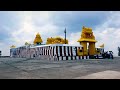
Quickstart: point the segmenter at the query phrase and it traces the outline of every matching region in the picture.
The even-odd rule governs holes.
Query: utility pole
[[[66,27],[64,31],[65,35],[65,45],[66,43]]]

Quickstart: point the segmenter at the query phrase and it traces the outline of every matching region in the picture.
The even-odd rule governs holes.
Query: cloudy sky
[[[0,50],[2,50],[2,55],[9,55],[9,50],[11,45],[19,46],[24,45],[24,44],[26,41],[32,43],[37,32],[38,33],[39,32],[45,44],[47,37],[51,37],[59,36],[64,37],[64,30],[66,26],[67,32],[67,39],[69,40],[69,44],[78,45],[80,44],[76,41],[80,38],[82,27],[83,26],[84,26],[92,28],[97,41],[99,41],[96,43],[96,47],[104,43],[105,47],[105,50],[112,50],[114,53],[114,55],[117,55],[118,51],[117,52],[117,47],[120,46],[120,12],[116,11],[0,11]]]

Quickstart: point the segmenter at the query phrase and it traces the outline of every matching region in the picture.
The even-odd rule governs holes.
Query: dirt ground
[[[0,79],[120,79],[120,57],[116,57],[113,59],[100,59],[80,60],[75,60],[61,61],[57,61],[39,60],[30,59],[20,58],[0,58]]]

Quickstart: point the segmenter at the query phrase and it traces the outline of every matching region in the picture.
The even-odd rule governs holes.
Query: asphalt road
[[[113,59],[102,59],[96,60],[98,59],[84,60],[75,60],[61,61],[57,61],[39,60],[30,59],[20,58],[0,58],[0,79],[120,79],[120,57],[117,57]]]

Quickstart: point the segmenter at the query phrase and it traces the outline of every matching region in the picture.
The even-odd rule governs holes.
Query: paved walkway
[[[88,75],[80,77],[74,78],[77,79],[120,79],[120,72],[116,71],[112,71],[108,70],[109,71],[104,71],[96,73],[95,73]]]
[[[0,79],[104,79],[108,78],[113,79],[120,79],[120,57],[113,59],[96,60],[98,59],[90,60],[75,60],[61,61],[57,61],[39,60],[30,59],[20,58],[0,58]]]

